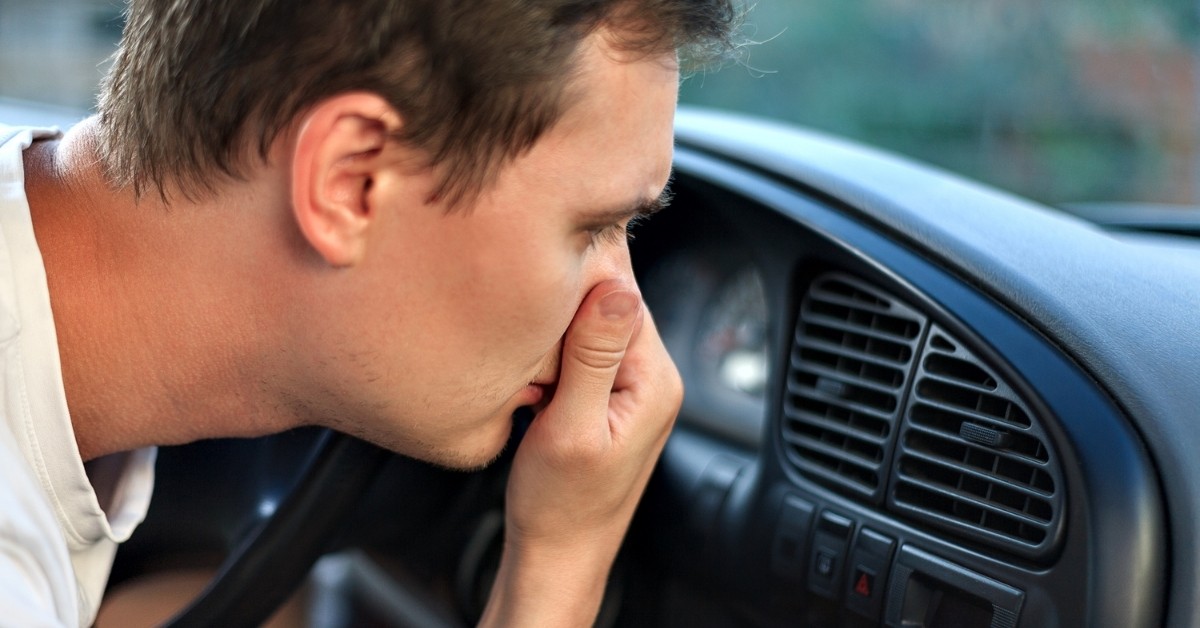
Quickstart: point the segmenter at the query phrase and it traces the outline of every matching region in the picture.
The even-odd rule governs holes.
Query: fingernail
[[[628,317],[640,304],[640,299],[635,293],[627,291],[617,291],[605,296],[599,304],[600,312],[604,317],[610,320],[620,320]]]

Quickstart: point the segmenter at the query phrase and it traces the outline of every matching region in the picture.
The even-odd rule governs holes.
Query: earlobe
[[[368,231],[376,218],[370,192],[384,165],[381,156],[391,134],[398,129],[399,119],[394,110],[378,95],[352,92],[318,103],[301,121],[297,128],[292,154],[291,173],[291,201],[295,220],[306,241],[329,265],[336,267],[353,266],[361,260],[365,252]]]

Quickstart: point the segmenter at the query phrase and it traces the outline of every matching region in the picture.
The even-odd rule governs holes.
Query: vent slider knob
[[[959,432],[959,436],[964,439],[988,447],[1001,449],[1009,447],[1012,443],[1013,439],[1011,434],[969,422],[962,422]]]
[[[845,383],[826,377],[819,377],[816,382],[814,388],[819,391],[838,399],[845,398],[848,393],[848,388]]]

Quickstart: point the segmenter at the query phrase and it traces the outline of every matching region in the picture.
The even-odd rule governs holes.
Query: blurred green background
[[[744,48],[740,64],[693,76],[682,85],[681,101],[741,111],[784,120],[883,147],[1052,204],[1081,201],[1129,201],[1194,204],[1200,199],[1198,72],[1198,6],[1193,0],[765,0],[755,3],[744,34],[761,43]]]
[[[1198,6],[1195,0],[760,0],[752,5],[744,35],[758,43],[743,48],[740,60],[717,71],[693,74],[682,86],[681,101],[777,118],[902,153],[1047,203],[1099,201],[1200,204],[1200,82]],[[119,33],[121,3],[115,0],[0,0],[0,96],[88,109]]]

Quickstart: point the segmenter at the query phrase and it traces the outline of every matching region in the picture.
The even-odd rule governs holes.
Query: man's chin
[[[398,454],[426,462],[447,469],[467,471],[479,470],[495,462],[504,451],[513,431],[513,412],[517,403],[511,403],[512,408],[503,408],[490,416],[471,422],[466,422],[453,431],[429,433],[425,431],[415,430],[372,429],[360,424],[355,425],[345,424],[330,426]]]
[[[488,456],[462,456],[448,457],[444,456],[438,459],[427,459],[426,461],[438,467],[452,471],[473,472],[480,471],[490,466],[499,459],[503,451],[503,446],[501,449]]]
[[[440,467],[452,470],[467,471],[475,471],[485,468],[495,462],[503,453],[511,435],[513,423],[510,416],[507,421],[498,421],[489,424],[490,433],[476,432],[463,442],[451,444],[419,443],[405,447],[402,453]]]

